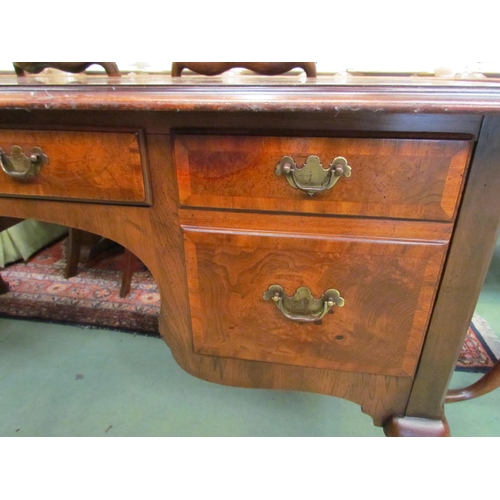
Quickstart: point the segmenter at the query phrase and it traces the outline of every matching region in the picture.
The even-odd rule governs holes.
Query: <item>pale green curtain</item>
[[[38,221],[31,219],[26,219],[6,230],[0,232],[0,268],[9,263],[22,259],[26,260],[43,247],[58,239],[68,232],[68,227]]]

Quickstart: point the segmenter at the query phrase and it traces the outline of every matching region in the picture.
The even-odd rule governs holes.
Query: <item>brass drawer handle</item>
[[[319,156],[312,155],[307,157],[305,164],[299,168],[291,156],[283,156],[275,168],[275,174],[279,176],[283,174],[291,186],[297,189],[303,190],[311,196],[316,193],[330,189],[336,184],[340,177],[350,177],[351,173],[351,168],[348,164],[346,159],[342,157],[336,157],[326,169],[322,166]]]
[[[40,172],[42,166],[49,163],[49,159],[43,152],[41,148],[37,147],[33,147],[30,156],[26,156],[20,146],[14,145],[11,149],[11,156],[7,156],[4,151],[0,148],[0,164],[2,169],[8,176],[20,181],[26,181]]]
[[[287,296],[280,285],[275,284],[270,286],[263,296],[264,300],[272,300],[285,317],[294,321],[305,322],[312,322],[319,321],[335,305],[339,307],[343,307],[345,301],[337,290],[333,289],[326,290],[320,299],[315,299],[308,287],[302,287],[298,288],[292,297]]]

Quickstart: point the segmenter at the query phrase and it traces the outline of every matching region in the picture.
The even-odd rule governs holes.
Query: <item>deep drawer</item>
[[[0,171],[0,195],[6,195],[28,197],[42,197],[52,199],[71,199],[136,204],[148,204],[150,200],[147,178],[147,157],[142,132],[100,132],[21,130],[0,130],[0,147],[3,151],[2,165],[8,170],[8,161],[12,156],[12,146],[19,146],[26,157],[30,157],[34,148],[39,148],[48,159],[48,163],[42,165],[38,172],[26,179],[20,179]],[[19,166],[20,171],[28,167],[29,166]]]
[[[365,238],[361,235],[374,232],[365,227],[371,223],[361,221],[346,230],[340,221],[331,229],[340,231],[331,235],[296,235],[270,231],[259,234],[231,228],[184,227],[194,349],[201,354],[330,369],[410,377],[414,373],[432,307],[451,228],[441,224],[426,223],[417,238],[415,228],[419,223],[393,221],[384,223],[376,237]],[[278,308],[279,304],[263,296],[272,285],[279,285],[289,298],[301,287],[307,287],[315,299],[319,299],[327,290],[336,289],[345,302],[342,308],[335,305],[319,321],[313,322],[313,317],[325,304],[315,304],[309,322],[303,321],[303,305],[308,307],[307,296],[298,307],[285,305],[285,314]],[[426,241],[425,232],[434,237],[440,232],[443,239]],[[289,319],[288,315],[301,316],[301,320]]]
[[[472,145],[471,141],[459,140],[325,138],[177,135],[175,139],[175,158],[181,206],[303,213],[334,214],[449,221],[454,218]],[[339,158],[344,158],[350,168],[350,177],[348,170]],[[281,175],[276,175],[276,167],[281,161]],[[331,188],[320,190],[329,185],[332,178],[336,181]],[[325,171],[331,165],[338,175]],[[292,171],[285,175],[286,164],[292,167]],[[281,160],[286,156],[293,161]]]

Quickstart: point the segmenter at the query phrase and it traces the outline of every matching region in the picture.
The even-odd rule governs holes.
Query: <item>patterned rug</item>
[[[496,334],[489,326],[485,320],[478,315],[474,315],[463,347],[458,362],[456,369],[458,371],[465,371],[477,373],[486,373],[497,362],[500,357],[500,340]]]
[[[80,264],[77,276],[66,280],[63,275],[66,265],[67,239],[64,239],[38,253],[26,262],[16,263],[1,271],[2,277],[10,284],[10,292],[0,296],[0,316],[28,319],[74,325],[90,328],[105,328],[159,337],[157,322],[160,305],[160,298],[156,284],[146,267],[137,260],[130,292],[125,298],[119,298],[123,261],[123,254],[117,249],[106,252],[87,264]],[[457,370],[479,372],[487,372],[500,356],[500,341],[482,318],[475,316],[459,359]]]
[[[79,264],[77,275],[67,280],[64,276],[68,242],[67,238],[41,251],[26,262],[15,263],[2,270],[1,275],[10,287],[9,292],[0,296],[0,316],[37,320],[95,328],[104,328],[155,336],[159,336],[157,322],[160,305],[160,299],[157,287],[150,273],[142,263],[137,260],[133,275],[130,293],[124,298],[119,298],[123,264],[123,252],[118,248],[103,253],[87,264]]]

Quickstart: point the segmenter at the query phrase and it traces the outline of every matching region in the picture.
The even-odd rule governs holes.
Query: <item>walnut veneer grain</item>
[[[265,235],[252,235],[219,229],[203,232],[191,228],[185,232],[185,245],[195,352],[202,354],[384,375],[411,376],[417,363],[447,245],[442,241],[422,243],[409,240],[396,240],[380,234],[378,239],[366,240],[362,228],[358,234],[343,238],[331,235],[329,239],[321,240],[314,236],[288,237],[270,232]],[[317,298],[330,288],[336,288],[345,300],[344,308],[335,308],[321,320],[321,324],[296,322],[284,317],[274,304],[263,299],[263,294],[271,284],[280,284],[290,297],[300,286],[307,286]]]
[[[294,137],[202,136],[178,135],[175,139],[175,156],[181,203],[186,206],[315,213],[439,220],[453,220],[472,144],[470,141],[434,140]],[[276,176],[274,170],[281,157],[290,156],[300,168],[311,155],[318,156],[326,169],[335,157],[344,157],[353,170],[349,178],[342,177],[331,189],[310,196],[305,192],[290,186],[284,176]]]
[[[25,155],[29,156],[33,147],[40,147],[49,159],[49,164],[42,167],[40,173],[27,181],[21,182],[4,174],[0,175],[0,195],[31,197],[58,198],[66,199],[71,198],[93,201],[105,201],[127,203],[149,203],[149,187],[147,183],[147,156],[141,132],[91,131],[9,130],[0,130],[0,145],[8,156],[13,145],[21,146]]]

